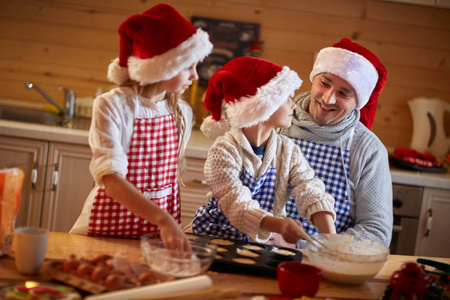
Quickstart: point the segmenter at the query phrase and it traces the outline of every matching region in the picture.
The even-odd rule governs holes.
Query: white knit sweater
[[[263,243],[269,239],[271,233],[260,230],[260,225],[263,218],[268,215],[272,215],[276,217],[281,217],[285,215],[285,204],[290,194],[295,199],[300,216],[310,220],[313,214],[322,211],[331,212],[335,218],[333,197],[325,192],[325,188],[322,181],[314,177],[314,172],[307,162],[299,148],[289,138],[279,135],[273,130],[267,144],[263,160],[254,154],[250,144],[241,129],[232,129],[223,136],[217,139],[209,151],[204,170],[206,180],[211,190],[206,198],[215,197],[219,202],[219,206],[232,225],[255,241]],[[240,176],[244,169],[253,177],[259,178],[270,168],[276,166],[276,172],[277,176],[273,209],[273,214],[261,209],[259,203],[252,199],[249,188],[243,185]],[[291,189],[290,193],[288,185]]]

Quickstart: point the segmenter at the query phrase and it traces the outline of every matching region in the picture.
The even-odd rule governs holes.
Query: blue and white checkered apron
[[[201,207],[197,210],[193,222],[193,232],[196,234],[201,234],[236,240],[250,241],[249,237],[230,224],[223,211],[218,208],[218,200],[213,197],[209,200],[208,204]],[[276,170],[275,168],[269,168],[267,172],[258,179],[253,177],[245,170],[242,172],[241,179],[242,183],[250,189],[252,199],[259,202],[260,208],[272,213],[273,211],[273,202],[275,194]]]
[[[333,196],[335,200],[335,205],[336,219],[335,224],[337,233],[344,231],[351,225],[350,208],[350,203],[348,196],[346,185],[346,174],[349,174],[349,150],[342,149],[338,147],[316,143],[296,138],[291,138],[301,149],[304,155],[315,172],[316,177],[320,178],[324,182],[327,192]],[[299,217],[294,198],[289,198],[286,207],[287,216],[296,219],[300,220],[306,232],[310,234],[318,234],[317,228],[310,224],[306,219]]]

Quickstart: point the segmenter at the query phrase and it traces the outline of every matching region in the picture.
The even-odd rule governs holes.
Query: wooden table
[[[66,233],[50,233],[46,258],[51,259],[64,259],[68,258],[70,254],[75,254],[79,257],[91,258],[98,254],[102,254],[117,255],[125,257],[130,260],[139,260],[141,256],[139,242],[137,239],[107,238],[90,237]],[[378,299],[382,296],[391,276],[393,272],[399,269],[404,262],[415,262],[418,257],[410,256],[390,255],[386,264],[376,277],[363,285],[359,286],[344,285],[322,280],[319,291],[316,297],[330,299]],[[258,295],[265,295],[266,297],[281,296],[276,279],[256,276],[214,272],[210,270],[207,274],[212,278],[214,288],[223,289],[232,287],[243,291],[243,296],[239,299],[249,299],[253,296]],[[0,258],[0,285],[4,285],[11,282],[30,279],[39,280],[37,276],[33,277],[21,275],[15,270],[14,261],[10,258]],[[431,258],[446,263],[450,263],[450,258]],[[309,263],[307,255],[304,255],[303,263]]]

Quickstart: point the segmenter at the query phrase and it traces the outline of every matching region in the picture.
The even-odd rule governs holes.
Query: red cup
[[[322,270],[314,266],[305,264],[298,262],[283,262],[277,265],[277,279],[280,290],[284,296],[294,298],[299,298],[303,296],[314,297],[318,291],[322,275]]]

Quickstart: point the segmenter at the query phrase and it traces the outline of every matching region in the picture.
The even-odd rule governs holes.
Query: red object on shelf
[[[413,149],[405,148],[394,148],[394,158],[401,161],[419,166],[425,168],[442,168],[443,166],[442,162],[437,161],[434,155],[427,153],[421,153]]]

